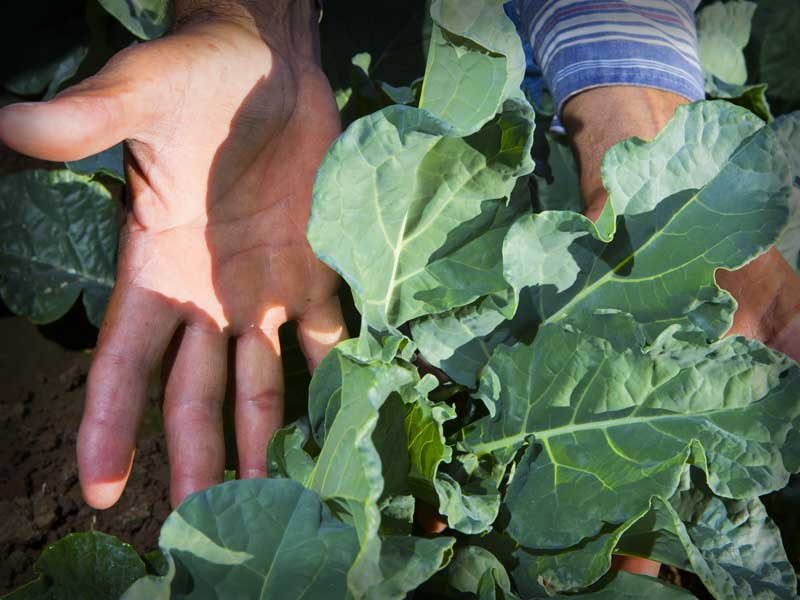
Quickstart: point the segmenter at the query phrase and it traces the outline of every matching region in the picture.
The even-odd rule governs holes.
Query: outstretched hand
[[[315,173],[330,143],[339,132],[339,118],[331,91],[318,63],[315,37],[316,17],[311,3],[275,2],[286,5],[263,23],[244,12],[231,19],[208,14],[190,19],[171,36],[127,49],[114,57],[99,74],[45,103],[12,105],[0,112],[0,138],[15,150],[50,161],[77,160],[127,139],[126,173],[132,200],[122,239],[117,280],[101,331],[89,378],[86,404],[78,441],[80,478],[86,502],[97,508],[111,507],[123,492],[133,459],[137,426],[145,406],[149,375],[157,368],[175,334],[179,347],[165,387],[164,418],[171,472],[171,500],[176,505],[191,492],[222,481],[224,465],[222,406],[228,377],[235,381],[235,425],[241,477],[264,476],[266,444],[283,419],[283,387],[278,329],[287,320],[297,320],[300,342],[312,370],[346,333],[336,294],[337,276],[314,257],[305,236]],[[229,340],[235,340],[235,372],[227,374]]]

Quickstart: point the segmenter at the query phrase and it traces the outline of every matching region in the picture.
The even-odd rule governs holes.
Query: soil
[[[0,479],[0,596],[35,577],[33,565],[43,548],[72,531],[98,530],[111,534],[131,544],[141,553],[157,548],[158,531],[169,511],[167,458],[160,426],[158,398],[152,399],[141,433],[130,481],[121,500],[109,510],[97,511],[87,506],[81,498],[75,452],[76,438],[84,400],[86,377],[91,358],[89,349],[94,345],[93,328],[80,322],[81,312],[74,312],[56,326],[38,327],[21,318],[2,313],[0,317]]]

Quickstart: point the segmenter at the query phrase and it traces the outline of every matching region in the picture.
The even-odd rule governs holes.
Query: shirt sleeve
[[[545,83],[552,96],[557,116],[561,113],[564,102],[577,93],[590,88],[611,85],[629,85],[655,88],[673,92],[693,101],[704,98],[704,82],[699,62],[694,14],[698,0],[516,0],[523,34],[530,42],[536,62],[543,72]]]

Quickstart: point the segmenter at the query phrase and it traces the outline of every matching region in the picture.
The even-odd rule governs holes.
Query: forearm
[[[654,138],[672,116],[677,106],[687,103],[687,99],[675,93],[652,88],[628,86],[607,86],[586,90],[567,100],[563,108],[562,121],[570,141],[578,168],[582,197],[586,205],[586,215],[593,219],[598,217],[606,201],[606,193],[601,180],[601,162],[606,151],[616,143],[633,136],[648,139]]]
[[[704,84],[699,62],[693,13],[697,0],[678,0],[668,3],[644,3],[632,0],[609,3],[601,0],[518,0],[523,25],[548,89],[552,95],[555,109],[569,136],[580,171],[581,188],[589,216],[597,217],[605,201],[600,175],[601,158],[610,146],[628,137],[653,138],[672,115],[677,105],[704,97]]]

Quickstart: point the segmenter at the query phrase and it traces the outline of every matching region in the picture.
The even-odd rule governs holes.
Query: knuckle
[[[221,411],[222,401],[214,397],[209,397],[200,401],[191,395],[180,395],[169,398],[164,405],[164,417],[166,421],[179,421],[181,427],[188,426],[192,424],[203,426],[217,423],[221,418]]]
[[[136,372],[141,371],[143,366],[141,360],[130,353],[123,350],[113,349],[104,349],[98,351],[94,358],[92,365],[92,373],[104,375],[108,373],[116,373],[125,371]]]
[[[241,399],[242,406],[248,410],[263,412],[273,412],[282,409],[284,399],[283,392],[277,389],[268,389],[257,393],[243,396]]]

